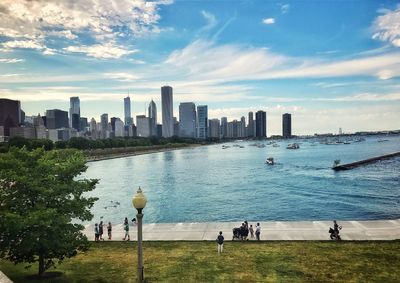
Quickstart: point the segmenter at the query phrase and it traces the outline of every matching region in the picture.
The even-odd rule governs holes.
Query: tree
[[[56,263],[76,255],[78,251],[85,251],[88,247],[88,239],[82,232],[85,226],[75,223],[79,220],[88,222],[93,217],[90,210],[97,198],[85,197],[85,193],[93,190],[98,181],[94,179],[74,179],[87,169],[84,156],[78,151],[73,149],[46,151],[42,148],[30,152],[25,148],[11,148],[9,152],[0,154],[0,258],[4,258],[16,263],[26,262],[30,263],[39,262],[39,276]]]

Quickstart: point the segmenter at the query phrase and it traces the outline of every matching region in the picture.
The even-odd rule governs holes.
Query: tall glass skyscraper
[[[249,112],[248,115],[248,119],[247,136],[250,137],[254,137],[254,123],[253,112]]]
[[[267,136],[266,125],[266,112],[261,110],[256,112],[256,137],[258,138],[262,138]]]
[[[76,129],[78,132],[80,129],[80,101],[79,97],[70,97],[70,108],[69,113],[70,117],[69,124],[70,127]]]
[[[197,106],[197,137],[200,139],[206,139],[208,136],[208,106],[206,105],[201,105]]]
[[[161,89],[162,112],[162,136],[165,137],[172,137],[174,132],[173,111],[173,88],[169,86],[162,86]]]
[[[127,96],[129,97],[124,98],[124,120],[125,126],[128,126],[133,124],[131,110],[131,103],[129,95]]]
[[[148,116],[150,120],[150,136],[157,136],[157,108],[155,103],[152,99],[151,101],[148,108]]]
[[[179,135],[180,137],[184,137],[195,138],[196,136],[196,111],[195,104],[192,102],[186,102],[184,103],[180,103],[179,108],[179,119],[180,127]]]
[[[286,113],[282,115],[282,134],[283,138],[291,138],[292,135],[291,130],[291,114],[287,113]]]

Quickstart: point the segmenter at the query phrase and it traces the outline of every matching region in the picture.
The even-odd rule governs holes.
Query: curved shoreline
[[[232,228],[241,226],[241,222],[206,222],[204,223],[152,223],[143,225],[143,237],[144,241],[215,241],[218,232],[222,231],[227,241],[232,240]],[[261,229],[261,240],[276,241],[316,241],[325,240],[330,241],[328,230],[333,225],[332,221],[273,221],[266,222],[260,221]],[[338,220],[338,224],[343,227],[340,233],[342,240],[361,241],[371,240],[378,241],[387,241],[400,239],[400,219],[392,220],[352,221],[342,221]],[[122,224],[113,225],[113,241],[121,241],[125,233]],[[94,224],[85,225],[84,233],[92,242],[94,239]],[[136,225],[130,225],[130,232],[131,240],[137,240],[137,229]],[[256,223],[248,223],[254,227]],[[106,228],[104,238],[107,239]]]

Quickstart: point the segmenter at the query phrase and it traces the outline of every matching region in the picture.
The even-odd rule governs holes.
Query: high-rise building
[[[286,113],[282,115],[282,134],[283,138],[291,138],[292,134],[291,125],[291,114],[287,113]]]
[[[21,117],[21,112],[20,101],[7,99],[0,99],[0,126],[2,126],[4,131],[4,136],[10,136],[10,128],[19,126],[22,122]]]
[[[137,115],[136,118],[137,136],[140,137],[149,137],[151,133],[150,130],[150,118],[149,118],[144,115]]]
[[[179,134],[180,128],[180,124],[176,117],[173,117],[173,123],[174,127],[173,132],[173,136],[178,136]]]
[[[69,124],[70,128],[73,128],[77,130],[78,132],[80,129],[80,101],[79,97],[70,97],[70,107],[69,111],[70,117]]]
[[[248,119],[247,136],[250,137],[254,137],[254,123],[253,112],[249,112],[248,115]]]
[[[125,126],[128,126],[134,123],[133,122],[131,111],[131,103],[129,95],[127,96],[129,97],[124,98],[124,118]]]
[[[53,109],[51,110],[47,110],[46,113],[46,124],[48,129],[54,129],[67,128],[69,127],[68,116],[68,112],[66,111],[61,110],[57,109]]]
[[[266,112],[260,110],[256,112],[256,137],[258,138],[262,138],[267,136],[267,132],[266,127],[267,126],[266,121]]]
[[[244,138],[247,137],[246,130],[246,123],[245,118],[246,117],[242,116],[240,122],[239,130],[238,135],[240,138]]]
[[[163,137],[172,137],[173,135],[174,130],[173,117],[173,88],[169,86],[163,86],[161,89],[162,112],[162,133]]]
[[[196,113],[195,104],[192,102],[186,102],[184,103],[180,103],[179,108],[179,116],[180,130],[179,135],[180,137],[184,137],[195,138],[196,136]]]
[[[152,99],[151,101],[148,108],[148,116],[150,120],[150,136],[157,136],[157,108],[155,103]]]
[[[97,139],[97,124],[95,119],[93,117],[90,122],[90,135],[92,139]]]
[[[209,121],[209,136],[212,138],[220,138],[220,120],[218,119],[212,119],[210,120]]]
[[[222,117],[221,120],[221,137],[223,138],[227,138],[228,136],[228,124],[227,117]]]
[[[208,136],[208,106],[206,105],[201,105],[197,106],[197,138],[202,139],[206,139]]]
[[[101,127],[100,132],[100,138],[103,139],[109,138],[108,119],[108,114],[102,114],[100,118],[101,122],[100,123]]]
[[[80,120],[80,131],[82,132],[86,132],[88,127],[88,121],[86,117],[81,117]]]
[[[117,137],[123,137],[124,135],[125,130],[124,129],[124,122],[119,118],[117,118],[114,123],[114,136]]]

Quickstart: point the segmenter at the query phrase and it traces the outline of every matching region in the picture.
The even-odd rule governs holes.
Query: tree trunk
[[[43,254],[39,254],[39,274],[38,272],[39,277],[41,277],[45,271],[45,260]]]

